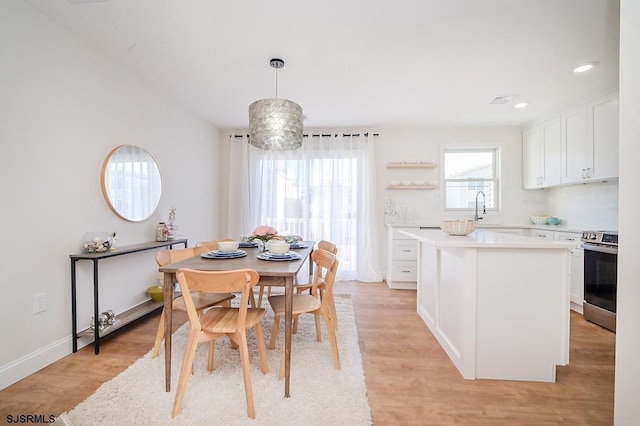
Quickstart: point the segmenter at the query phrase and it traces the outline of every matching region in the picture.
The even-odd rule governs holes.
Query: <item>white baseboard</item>
[[[570,309],[582,315],[583,313],[583,305],[582,303],[578,303],[571,301],[570,304]]]
[[[410,282],[390,281],[386,281],[387,284],[389,288],[394,289],[416,290],[417,288],[417,283],[415,282]]]
[[[72,345],[71,335],[50,344],[38,350],[0,367],[0,390],[5,388],[34,373],[60,359],[70,354]]]

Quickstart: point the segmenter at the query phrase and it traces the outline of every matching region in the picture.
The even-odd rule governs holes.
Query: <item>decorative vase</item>
[[[159,222],[156,228],[156,241],[159,242],[164,242],[168,241],[169,237],[169,230],[165,222]]]

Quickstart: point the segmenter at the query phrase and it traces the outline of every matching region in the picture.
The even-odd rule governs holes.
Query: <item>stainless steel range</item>
[[[616,328],[617,267],[618,233],[611,231],[584,231],[580,240],[584,243],[580,246],[584,249],[584,299],[583,307],[585,319],[615,332]]]

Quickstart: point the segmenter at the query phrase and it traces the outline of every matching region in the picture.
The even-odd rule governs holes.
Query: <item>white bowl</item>
[[[533,224],[542,225],[546,224],[547,222],[548,216],[531,216],[531,218],[530,219]]]
[[[400,185],[400,181],[398,180],[391,180],[390,183],[390,185]]]
[[[413,183],[409,180],[404,180],[400,182],[403,184],[401,185],[408,186],[412,184]]]
[[[462,236],[467,235],[474,231],[476,227],[476,222],[473,220],[453,220],[449,221],[441,221],[441,229],[446,232],[450,235],[458,236]]]
[[[222,251],[223,252],[234,252],[238,250],[239,244],[237,241],[221,241],[223,242],[218,242],[218,250]]]
[[[413,184],[418,185],[425,185],[425,181],[423,180],[417,180],[413,182],[415,183]]]
[[[277,254],[282,254],[287,253],[290,249],[290,244],[282,241],[271,241],[268,245],[268,249],[270,253]]]

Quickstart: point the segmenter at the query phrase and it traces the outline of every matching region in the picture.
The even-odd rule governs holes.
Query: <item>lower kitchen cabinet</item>
[[[578,246],[571,250],[571,264],[570,293],[571,309],[581,314],[583,313],[584,289],[584,250]],[[581,234],[568,232],[556,232],[554,234],[554,239],[562,241],[570,241],[579,244],[581,239]]]
[[[390,288],[399,289],[416,289],[417,277],[417,241],[399,232],[401,230],[414,230],[419,228],[388,226],[388,258],[386,282]]]
[[[530,236],[536,238],[542,238],[550,240],[554,240],[554,231],[548,230],[535,229],[531,229],[530,232]]]
[[[555,231],[544,229],[531,229],[530,237],[538,238],[551,239],[561,241],[575,242],[576,246],[571,252],[570,281],[570,308],[575,311],[581,314],[583,313],[584,287],[584,250],[579,247],[581,239],[581,233],[573,232]]]

